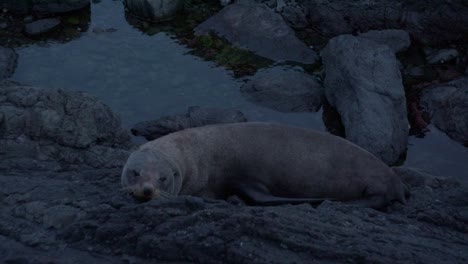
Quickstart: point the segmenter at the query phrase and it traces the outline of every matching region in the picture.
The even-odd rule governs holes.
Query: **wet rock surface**
[[[25,27],[25,33],[30,36],[36,36],[42,34],[44,34],[51,31],[60,25],[61,22],[60,19],[54,18],[49,18],[47,19],[43,19],[31,22],[26,24]]]
[[[0,47],[0,81],[6,78],[9,78],[14,72],[16,67],[17,61],[18,56],[13,49],[6,48]]]
[[[260,4],[236,3],[227,6],[218,13],[195,28],[195,35],[205,35],[213,33],[227,40],[235,46],[247,49],[254,52],[259,55],[277,61],[294,61],[309,64],[314,64],[318,58],[316,53],[297,38],[294,32],[284,21],[281,16],[266,6]]]
[[[421,103],[423,108],[429,115],[429,119],[440,129],[446,133],[452,138],[468,146],[468,76],[454,81],[426,88],[423,93]]]
[[[153,140],[168,134],[185,129],[203,126],[207,125],[222,124],[242,122],[248,121],[242,112],[232,109],[224,109],[193,106],[195,107],[189,107],[186,114],[167,116],[161,118],[157,120],[140,122],[132,127],[131,131],[134,136],[140,136],[144,137],[148,140]]]
[[[348,35],[343,35],[332,39],[322,53],[322,57],[325,68],[325,95],[330,104],[335,107],[340,116],[345,129],[345,137],[352,142],[362,147],[383,160],[387,164],[394,164],[406,150],[408,135],[408,126],[405,94],[398,63],[393,51],[385,45],[364,38]]]
[[[258,72],[245,84],[241,87],[241,91],[246,97],[249,100],[260,105],[282,112],[305,112],[309,111],[313,112],[318,110],[321,106],[324,92],[322,86],[315,77],[304,72],[302,68],[298,67],[293,68],[281,66],[276,66]]]

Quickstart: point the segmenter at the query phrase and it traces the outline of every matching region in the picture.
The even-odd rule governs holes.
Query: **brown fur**
[[[229,187],[237,182],[251,182],[261,184],[275,197],[298,198],[330,198],[342,201],[361,200],[366,206],[379,207],[387,205],[394,200],[405,202],[405,186],[389,167],[373,155],[348,141],[332,135],[311,130],[269,123],[252,122],[209,126],[183,130],[144,144],[131,155],[122,173],[122,184],[137,197],[141,195],[145,186],[151,189],[151,194],[148,198],[155,198],[161,190],[174,195],[192,195],[209,198],[222,199],[229,195]],[[136,171],[138,175],[129,181],[129,175]]]

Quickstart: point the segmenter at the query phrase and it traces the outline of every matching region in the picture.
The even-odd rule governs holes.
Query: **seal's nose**
[[[148,187],[144,187],[143,191],[143,195],[146,197],[151,197],[153,193],[153,190],[152,189]]]

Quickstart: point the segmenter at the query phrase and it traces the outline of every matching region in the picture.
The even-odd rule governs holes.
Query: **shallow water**
[[[124,17],[123,7],[120,1],[105,0],[97,4],[92,4],[92,12],[89,30],[82,33],[81,37],[64,44],[60,43],[49,43],[24,47],[17,50],[20,56],[17,70],[12,79],[29,85],[84,91],[96,96],[106,103],[122,117],[123,126],[129,127],[138,122],[154,119],[167,115],[185,112],[188,106],[194,105],[238,109],[244,112],[249,120],[271,121],[312,128],[325,131],[321,118],[321,113],[282,113],[254,105],[243,98],[239,90],[243,82],[235,79],[230,72],[186,53],[190,52],[165,33],[149,36],[142,33],[128,24]],[[461,177],[468,182],[468,149],[451,140],[443,133],[435,131],[423,139],[410,138],[410,143],[407,164],[438,175]],[[94,33],[92,29],[110,29],[117,29],[113,32]]]

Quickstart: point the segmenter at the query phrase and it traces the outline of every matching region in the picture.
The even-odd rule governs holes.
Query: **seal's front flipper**
[[[266,186],[260,183],[256,182],[244,182],[235,184],[234,192],[249,205],[272,206],[276,205],[291,204],[299,204],[304,203],[315,204],[319,204],[328,199],[322,198],[292,198],[280,197],[272,195]]]

